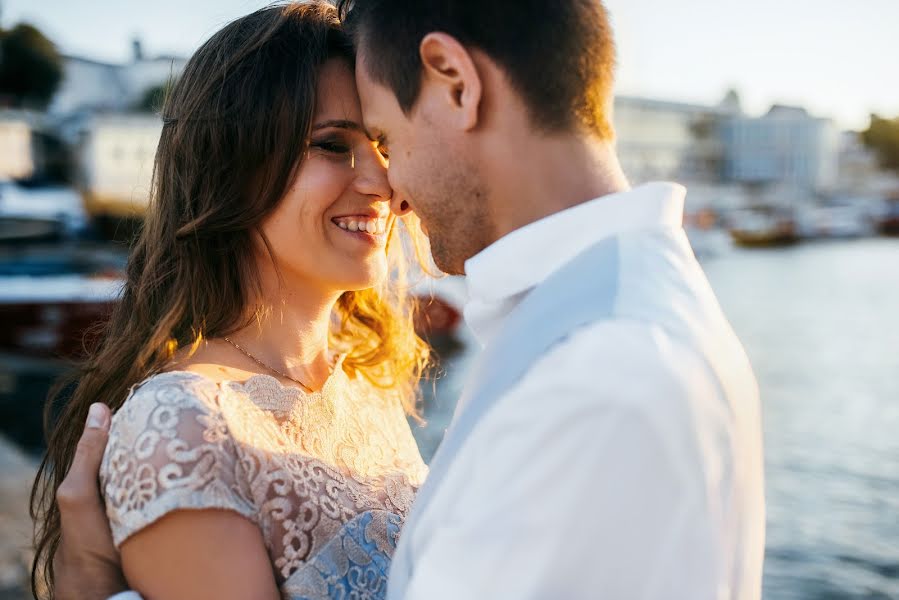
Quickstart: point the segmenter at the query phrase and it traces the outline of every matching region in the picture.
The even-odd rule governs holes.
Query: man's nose
[[[390,199],[390,209],[396,216],[401,217],[412,212],[412,208],[409,202],[399,192],[394,192]]]

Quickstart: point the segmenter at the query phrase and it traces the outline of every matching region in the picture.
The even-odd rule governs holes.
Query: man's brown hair
[[[355,38],[358,51],[364,54],[364,66],[371,77],[393,91],[402,109],[408,114],[416,102],[421,86],[422,65],[419,52],[420,41],[430,32],[446,32],[463,44],[483,51],[502,68],[529,108],[534,125],[548,132],[583,128],[606,139],[613,137],[610,114],[615,56],[614,43],[607,11],[599,0],[338,0],[338,9],[345,25]]]

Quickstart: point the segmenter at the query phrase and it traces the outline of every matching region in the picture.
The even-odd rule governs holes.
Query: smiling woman
[[[165,102],[163,130],[155,161],[152,200],[144,227],[130,258],[122,300],[76,378],[77,384],[52,432],[32,499],[37,545],[34,581],[45,579],[53,591],[53,559],[60,542],[58,487],[69,468],[89,404],[102,400],[115,410],[101,476],[108,516],[129,584],[152,598],[276,598],[280,592],[301,590],[305,597],[328,597],[355,584],[331,567],[349,564],[339,556],[348,538],[365,547],[383,582],[399,526],[426,471],[405,418],[415,410],[417,384],[429,351],[415,333],[404,281],[405,263],[399,229],[411,216],[394,200],[387,178],[386,150],[366,135],[354,81],[352,50],[330,5],[314,2],[271,6],[228,24],[197,51]]]
[[[296,178],[268,220],[262,224],[262,233],[270,242],[279,268],[342,290],[357,290],[371,288],[373,284],[384,281],[387,273],[387,255],[385,249],[396,218],[391,212],[388,203],[392,194],[386,176],[386,159],[364,131],[351,65],[344,59],[331,58],[321,66],[308,153],[298,169]]]

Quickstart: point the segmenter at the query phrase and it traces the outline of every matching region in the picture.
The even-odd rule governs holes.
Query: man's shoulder
[[[732,398],[728,397],[710,364],[700,351],[654,323],[624,319],[608,319],[580,328],[555,346],[535,363],[521,380],[500,398],[489,421],[499,424],[510,419],[517,423],[533,423],[534,427],[558,428],[560,424],[574,419],[599,422],[625,413],[647,419],[672,435],[692,438],[697,434],[696,427],[722,432],[730,428]]]
[[[592,403],[642,405],[647,402],[657,405],[660,394],[669,400],[677,400],[701,393],[715,393],[714,377],[701,352],[656,323],[623,318],[609,318],[581,327],[552,348],[534,364],[519,386],[523,389],[555,388],[569,391],[573,397]]]

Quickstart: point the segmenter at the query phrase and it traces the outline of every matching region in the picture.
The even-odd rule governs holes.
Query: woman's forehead
[[[361,124],[362,120],[361,108],[353,72],[344,60],[333,59],[326,62],[321,68],[316,95],[316,101],[315,120],[339,120],[352,121]]]

